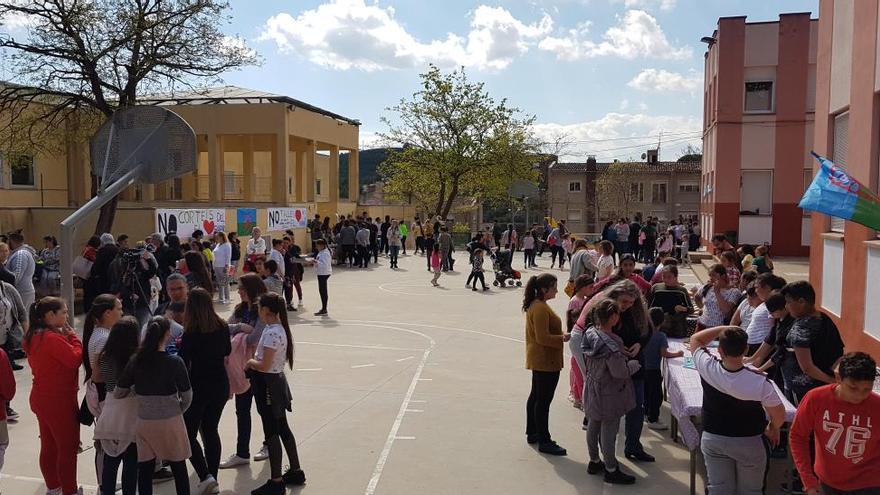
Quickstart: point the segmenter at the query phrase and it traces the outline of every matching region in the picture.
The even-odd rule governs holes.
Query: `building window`
[[[570,181],[568,185],[569,187],[569,192],[580,192],[581,190],[581,181]]]
[[[582,214],[582,210],[568,210],[567,213],[567,220],[570,222],[582,222],[583,220]]]
[[[631,197],[631,201],[636,202],[640,202],[638,203],[644,202],[644,183],[631,183],[631,191],[630,193]]]
[[[8,166],[10,178],[10,185],[14,187],[35,187],[35,181],[34,160],[32,156],[28,155],[11,155],[3,158],[4,165]]]
[[[289,177],[288,180],[288,194],[292,194],[292,178]]]
[[[170,189],[169,200],[181,200],[182,196],[183,182],[181,177],[177,177],[170,181]]]
[[[661,183],[652,183],[652,203],[657,204],[663,204],[667,203],[667,183],[663,182]]]
[[[772,212],[772,171],[743,171],[741,178],[740,215],[770,215]]]
[[[836,165],[847,166],[848,147],[849,113],[846,112],[835,116],[833,126],[833,147],[832,160]],[[831,231],[838,232],[844,232],[845,220],[837,217],[831,217]]]
[[[321,179],[316,179],[316,190],[315,188],[316,195],[321,195],[322,193],[321,183]]]
[[[679,193],[699,193],[699,184],[695,183],[679,183]]]
[[[745,83],[745,112],[773,112],[773,81],[753,81]]]

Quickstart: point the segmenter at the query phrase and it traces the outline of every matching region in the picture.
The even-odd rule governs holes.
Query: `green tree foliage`
[[[490,96],[482,83],[469,81],[463,69],[445,74],[432,65],[427,72],[421,75],[422,89],[388,110],[397,117],[384,116],[382,120],[389,128],[382,136],[386,141],[403,145],[401,150],[392,150],[380,170],[388,197],[414,203],[426,211],[446,217],[458,198],[467,197],[481,201],[507,197],[509,185],[516,180],[537,180],[536,159],[539,146],[530,131],[535,117],[521,116],[519,110],[508,105],[506,100],[497,101]]]
[[[0,143],[6,148],[24,143],[36,150],[82,144],[75,142],[58,142],[60,134],[62,140],[84,141],[116,109],[135,105],[146,95],[193,88],[195,84],[216,81],[226,71],[259,62],[256,54],[246,47],[242,39],[225,35],[221,28],[230,21],[228,1],[220,0],[0,0],[0,23],[15,19],[28,29],[24,37],[0,32],[0,47],[6,54],[10,76],[16,84],[0,84]],[[116,199],[103,207],[96,228],[97,233],[110,231],[115,214]]]

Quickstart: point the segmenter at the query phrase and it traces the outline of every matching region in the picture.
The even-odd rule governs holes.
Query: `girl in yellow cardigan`
[[[548,426],[549,410],[563,366],[563,347],[569,338],[569,334],[563,333],[561,320],[546,302],[557,296],[557,277],[548,273],[530,277],[526,286],[522,309],[526,314],[526,368],[532,370],[531,390],[527,403],[527,420],[526,435],[529,444],[539,443],[539,452],[562,456],[567,454],[566,450],[553,441],[550,435]]]

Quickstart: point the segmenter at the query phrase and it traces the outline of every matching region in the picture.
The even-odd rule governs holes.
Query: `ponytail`
[[[114,310],[117,300],[116,296],[111,294],[100,294],[95,298],[89,311],[86,316],[83,328],[83,335],[82,342],[86,352],[82,352],[82,360],[85,373],[86,382],[92,375],[92,369],[89,354],[87,351],[90,339],[93,333],[95,327],[99,320],[101,320],[105,312]]]
[[[544,295],[546,292],[557,284],[557,277],[549,273],[544,273],[537,276],[531,276],[525,287],[522,311],[526,312],[535,300],[543,300]]]
[[[271,292],[262,295],[259,300],[259,305],[264,307],[272,313],[278,315],[282,326],[284,328],[287,341],[286,352],[286,359],[290,368],[293,369],[294,353],[294,344],[286,310],[284,300],[277,294]]]
[[[64,300],[58,297],[46,296],[32,304],[29,313],[29,321],[28,330],[25,334],[23,339],[26,347],[29,345],[33,335],[46,328],[45,315],[50,312],[60,311],[66,304]]]

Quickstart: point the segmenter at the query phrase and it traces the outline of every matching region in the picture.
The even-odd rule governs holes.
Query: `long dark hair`
[[[156,358],[161,352],[158,347],[163,338],[170,330],[171,326],[169,320],[162,316],[155,316],[149,320],[143,341],[132,359],[132,363],[137,364],[148,362]]]
[[[94,300],[90,310],[87,314],[84,324],[82,341],[83,347],[87,349],[96,324],[101,320],[106,312],[114,309],[118,300],[116,296],[112,294],[100,294]],[[86,351],[82,353],[82,360],[85,373],[85,381],[91,377],[93,371],[89,357],[89,353]]]
[[[184,331],[187,333],[211,333],[228,325],[227,323],[217,315],[213,308],[211,295],[205,290],[198,287],[189,292],[184,313]]]
[[[46,296],[32,304],[29,313],[29,324],[28,329],[23,338],[25,346],[29,345],[33,335],[44,329],[57,331],[57,329],[47,327],[45,320],[45,315],[50,312],[58,311],[66,306],[66,302],[61,298],[50,296]]]
[[[123,316],[112,328],[109,336],[104,348],[99,355],[99,359],[106,359],[113,363],[115,369],[117,374],[121,374],[137,350],[138,346],[140,327],[136,318],[129,316]]]
[[[211,279],[206,267],[204,255],[199,251],[189,251],[184,256],[187,268],[195,280],[196,285],[204,289],[210,294],[212,294],[214,289]]]
[[[523,311],[527,311],[532,303],[536,300],[543,300],[545,292],[557,284],[557,280],[556,276],[549,273],[542,273],[542,274],[530,277],[525,287],[522,309]]]
[[[259,300],[259,305],[266,308],[272,313],[278,315],[285,332],[287,340],[286,353],[286,359],[290,368],[293,369],[294,351],[294,344],[291,331],[289,325],[284,299],[276,293],[266,293],[261,296]]]
[[[260,276],[254,273],[248,273],[239,278],[239,287],[245,290],[249,300],[249,303],[242,301],[234,308],[233,315],[239,319],[245,318],[250,310],[258,304],[260,296],[267,293],[267,289]]]

